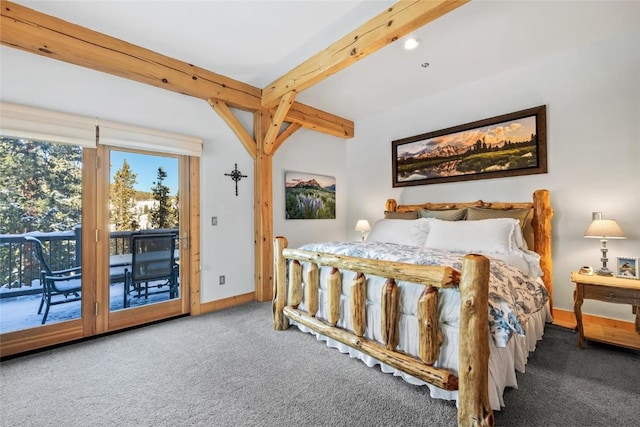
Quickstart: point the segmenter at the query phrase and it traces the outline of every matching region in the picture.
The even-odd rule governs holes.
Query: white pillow
[[[429,222],[428,218],[420,218],[414,221],[414,226],[411,234],[411,238],[414,245],[423,247],[426,241],[429,229]]]
[[[366,240],[369,242],[386,242],[407,245],[415,245],[415,244],[411,236],[414,228],[414,223],[418,220],[390,219],[380,219],[374,223],[373,227]]]
[[[508,253],[518,248],[522,239],[520,227],[518,220],[511,218],[501,218],[471,221],[444,221],[432,218],[427,218],[428,224],[428,231],[424,247],[430,249],[435,249],[462,252],[495,253]]]

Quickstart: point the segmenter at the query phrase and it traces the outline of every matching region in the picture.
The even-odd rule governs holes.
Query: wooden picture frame
[[[546,105],[532,108],[469,123],[398,140],[392,141],[392,165],[393,187],[398,187],[494,178],[547,173]]]
[[[639,261],[639,257],[616,257],[616,276],[621,278],[636,279],[640,279]]]

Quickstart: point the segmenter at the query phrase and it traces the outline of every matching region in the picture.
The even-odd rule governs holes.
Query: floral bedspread
[[[506,346],[512,334],[524,335],[524,324],[530,314],[534,313],[543,308],[549,297],[546,289],[532,277],[528,276],[517,268],[503,261],[491,259],[490,266],[489,301],[489,316],[490,330],[496,345],[501,348]],[[408,246],[391,243],[371,242],[362,243],[358,242],[327,242],[304,245],[301,249],[313,251],[371,259],[385,260],[425,265],[446,265],[460,271],[462,266],[463,253],[434,250],[413,246]],[[490,254],[485,255],[490,258]]]

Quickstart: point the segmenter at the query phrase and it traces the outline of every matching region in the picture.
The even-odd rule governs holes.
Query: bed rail
[[[283,331],[289,327],[289,319],[373,357],[386,364],[436,386],[448,390],[459,390],[458,425],[492,426],[494,421],[488,395],[489,326],[488,321],[489,260],[485,256],[471,254],[464,257],[461,272],[445,266],[423,266],[389,261],[373,260],[287,248],[287,238],[277,236],[274,240],[274,264],[275,275],[272,306],[274,329]],[[438,288],[459,286],[461,296],[459,377],[449,370],[432,366],[438,357],[442,338],[437,318]],[[419,342],[419,359],[396,350],[400,315],[397,280],[404,280],[425,285],[424,290],[418,301]],[[367,282],[365,273],[386,278],[381,297],[381,327],[383,344],[363,337],[366,327],[365,303]],[[340,317],[341,269],[353,271],[356,275],[350,286],[350,312],[353,332],[336,326]],[[326,321],[316,318],[318,308],[319,266],[333,267],[327,283],[328,305]],[[297,308],[302,300],[302,266],[300,262],[311,263],[305,282],[305,295],[306,312]]]

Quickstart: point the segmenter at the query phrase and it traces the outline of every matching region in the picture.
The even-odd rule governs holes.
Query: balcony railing
[[[42,292],[41,286],[33,287],[33,280],[39,280],[41,267],[37,259],[25,247],[24,236],[30,236],[35,237],[42,241],[47,262],[52,270],[58,270],[81,266],[82,260],[82,227],[77,227],[72,230],[55,232],[31,232],[23,234],[0,235],[0,298],[12,297]],[[116,231],[110,233],[109,246],[109,255],[131,254],[130,242],[133,231]],[[177,229],[155,229],[135,231],[147,233],[162,233],[171,232],[176,235],[176,248],[179,240]]]

